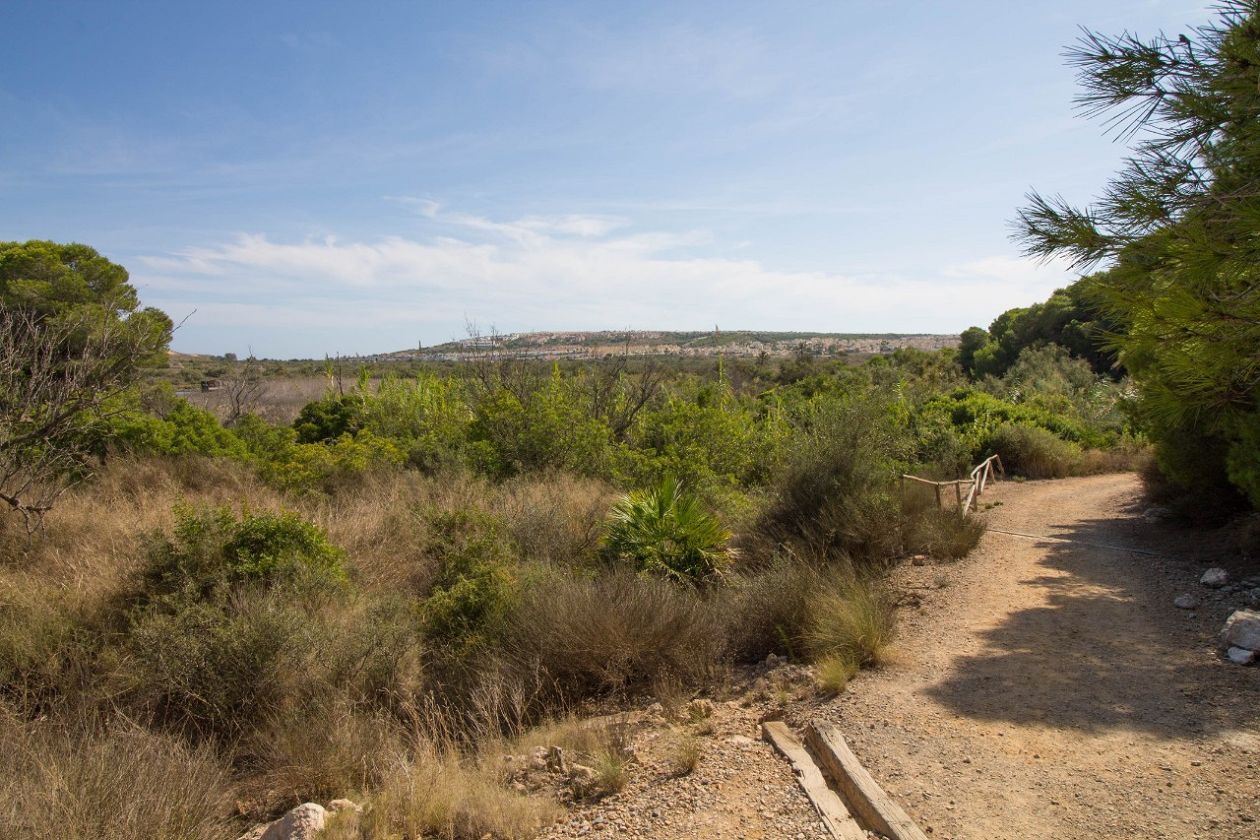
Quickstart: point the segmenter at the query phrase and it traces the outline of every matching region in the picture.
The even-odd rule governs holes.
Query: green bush
[[[391,440],[407,453],[407,464],[428,473],[458,465],[464,457],[472,414],[464,390],[457,380],[421,374],[410,380],[387,377],[381,381],[376,392],[362,394],[361,418],[364,429],[379,437]]]
[[[172,396],[168,408],[160,415],[146,412],[137,406],[116,415],[109,422],[109,435],[115,444],[128,451],[169,455],[200,455],[212,457],[244,458],[248,451],[246,445],[231,430],[225,429],[213,414],[192,405],[186,400]]]
[[[1046,429],[1029,425],[1006,424],[996,429],[989,439],[989,450],[1000,456],[1003,464],[1007,470],[1031,478],[1063,478],[1076,472],[1082,460],[1082,451],[1080,446],[1060,438]]]
[[[586,395],[581,392],[579,381],[562,376],[557,369],[542,386],[524,395],[500,387],[480,397],[474,408],[474,419],[469,429],[471,460],[478,469],[495,477],[507,477],[530,471],[562,471],[587,476],[606,476],[610,474],[615,450],[611,429],[593,414]]]
[[[406,460],[408,454],[393,441],[363,430],[352,436],[348,434],[324,443],[292,444],[261,453],[261,472],[268,481],[281,488],[295,493],[332,492],[343,486],[361,480],[369,471],[401,466]]]
[[[640,572],[662,576],[679,582],[695,584],[719,575],[728,564],[729,556],[725,547],[730,535],[715,516],[705,511],[697,497],[686,492],[680,482],[668,477],[655,489],[631,492],[613,505],[602,546],[603,554],[610,559],[628,561]]]
[[[1226,458],[1226,467],[1230,482],[1248,497],[1254,509],[1260,510],[1260,412],[1240,416],[1236,424],[1238,429],[1235,439],[1229,446]]]
[[[626,456],[626,469],[632,482],[640,486],[652,486],[671,476],[704,495],[718,489],[749,487],[763,483],[773,471],[788,430],[778,412],[770,411],[750,400],[740,400],[726,382],[680,389],[660,404],[644,412],[630,436],[631,449]]]
[[[426,638],[441,648],[440,652],[462,658],[482,648],[500,635],[507,615],[517,595],[518,583],[512,549],[498,522],[480,511],[459,510],[435,515],[429,521],[430,536],[429,555],[436,562],[438,571],[431,590],[421,609],[421,618]]]
[[[334,441],[345,435],[353,436],[363,428],[363,398],[357,393],[337,395],[330,393],[320,400],[310,403],[303,407],[293,425],[299,443],[309,444]]]
[[[993,435],[999,427],[1009,424],[1038,427],[1053,433],[1058,437],[1081,445],[1102,448],[1114,442],[1116,434],[1092,428],[1062,413],[1033,405],[1013,403],[987,393],[973,389],[961,388],[927,401],[920,410],[922,416],[940,415],[947,418],[970,447],[971,463],[992,453],[985,451]]]
[[[228,508],[198,510],[186,505],[176,508],[176,523],[172,537],[156,540],[150,550],[142,588],[144,598],[184,604],[205,601],[222,604],[234,590],[245,584],[275,584],[340,585],[347,578],[343,552],[331,544],[322,531],[293,512],[244,512],[239,518]]]

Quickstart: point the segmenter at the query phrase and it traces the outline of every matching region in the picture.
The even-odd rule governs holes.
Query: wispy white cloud
[[[194,332],[212,333],[217,328],[258,330],[252,345],[266,353],[320,355],[352,335],[362,350],[387,350],[411,345],[417,329],[434,341],[456,336],[467,317],[504,329],[695,328],[717,323],[727,327],[864,331],[957,331],[972,323],[985,323],[1004,308],[1028,303],[1068,279],[1061,271],[1005,256],[987,256],[922,275],[896,269],[862,275],[837,270],[793,271],[776,269],[759,260],[716,253],[703,232],[667,233],[635,230],[626,220],[584,215],[538,216],[502,221],[446,210],[434,201],[415,205],[432,230],[426,238],[388,237],[373,241],[344,241],[334,237],[282,243],[262,234],[243,234],[230,241],[142,258],[134,274],[148,301],[177,313],[197,308]]]

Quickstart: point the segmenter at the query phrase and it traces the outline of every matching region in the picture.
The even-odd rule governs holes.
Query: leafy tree
[[[974,377],[1003,376],[1026,348],[1058,344],[1076,357],[1087,361],[1096,372],[1119,378],[1123,373],[1115,353],[1104,345],[1108,336],[1122,330],[1122,325],[1106,316],[1091,298],[1091,280],[1087,279],[1054,292],[1047,301],[1026,307],[1008,310],[997,317],[987,331],[975,326],[965,330],[960,340],[959,360],[965,371]]]
[[[1156,446],[1161,467],[1175,486],[1200,492],[1214,490],[1224,500],[1231,485],[1260,507],[1260,483],[1253,465],[1259,461],[1257,386],[1260,382],[1260,193],[1260,16],[1255,3],[1229,0],[1220,4],[1218,21],[1174,38],[1086,33],[1070,54],[1085,92],[1078,99],[1089,115],[1106,115],[1106,125],[1122,137],[1136,139],[1132,155],[1092,208],[1075,208],[1060,198],[1033,194],[1017,219],[1017,234],[1031,256],[1064,256],[1079,268],[1106,262],[1108,271],[1092,279],[1089,288],[1102,310],[1124,328],[1111,340],[1140,387],[1138,412]]]
[[[29,526],[47,511],[72,478],[89,472],[91,455],[101,453],[102,419],[138,379],[143,366],[162,356],[171,336],[172,322],[157,309],[141,309],[134,289],[127,281],[127,271],[86,246],[33,241],[25,243],[0,242],[0,501],[24,516]]]

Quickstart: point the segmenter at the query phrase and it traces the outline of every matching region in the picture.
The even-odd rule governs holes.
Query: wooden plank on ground
[[[850,812],[865,826],[892,840],[927,840],[926,836],[906,813],[889,797],[862,766],[845,741],[836,726],[815,721],[807,730],[806,739],[807,746],[839,791]]]
[[[780,721],[769,721],[762,724],[763,737],[792,763],[800,783],[832,835],[840,840],[867,840],[867,835],[853,818],[836,792],[829,787],[822,773],[798,738]]]

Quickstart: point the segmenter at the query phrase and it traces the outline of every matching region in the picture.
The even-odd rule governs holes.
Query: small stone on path
[[[1229,577],[1227,571],[1218,567],[1213,567],[1206,570],[1200,579],[1200,584],[1213,588],[1218,588],[1224,586],[1228,581]]]
[[[1198,599],[1193,595],[1189,593],[1183,593],[1175,598],[1173,604],[1178,608],[1187,610],[1196,608],[1199,604]]]

